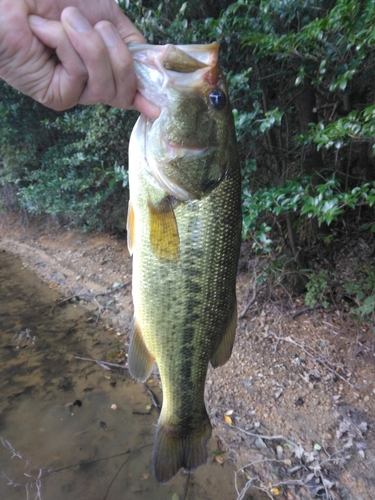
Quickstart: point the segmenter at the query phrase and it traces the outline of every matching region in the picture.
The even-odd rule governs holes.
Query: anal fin
[[[135,320],[128,354],[128,365],[129,371],[133,378],[143,382],[148,378],[152,370],[155,359],[153,355],[149,351],[146,346],[139,326]]]
[[[231,355],[234,342],[237,323],[237,303],[235,299],[233,310],[229,319],[226,330],[218,346],[210,358],[210,362],[213,368],[223,365],[228,361]]]
[[[150,242],[154,253],[159,259],[168,261],[177,262],[179,257],[179,243],[180,243],[177,223],[172,203],[168,196],[162,199],[162,200],[155,204],[148,202],[149,212]]]

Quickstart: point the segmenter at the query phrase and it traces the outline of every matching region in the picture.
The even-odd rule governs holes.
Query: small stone
[[[283,448],[279,445],[277,445],[276,448],[276,452],[278,460],[281,460],[283,456]]]
[[[275,392],[274,398],[275,396],[275,399],[278,399],[281,395],[283,393],[283,389],[281,388],[279,389]]]
[[[257,448],[259,449],[263,449],[267,448],[267,446],[264,441],[260,438],[256,438],[255,443],[254,443]]]
[[[116,404],[112,404],[111,407],[112,410],[117,410],[117,405]]]

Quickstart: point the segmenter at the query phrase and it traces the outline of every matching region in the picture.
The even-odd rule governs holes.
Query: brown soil
[[[360,324],[336,309],[318,309],[307,311],[293,319],[293,314],[304,309],[304,301],[299,298],[282,305],[263,289],[238,325],[237,338],[231,359],[223,368],[209,370],[206,393],[207,405],[218,440],[218,461],[234,461],[238,470],[243,467],[248,484],[262,490],[266,498],[276,498],[284,500],[319,498],[350,500],[373,500],[375,496],[375,346],[373,334],[367,324]],[[93,322],[99,314],[114,335],[120,330],[129,334],[132,320],[131,283],[131,262],[124,239],[104,234],[83,234],[54,225],[49,219],[40,219],[21,223],[15,216],[2,216],[0,223],[0,247],[20,256],[40,278],[69,297],[82,300],[92,311]],[[253,276],[250,271],[240,271],[238,278],[239,311],[243,310],[254,294],[251,285]],[[238,489],[238,499],[247,498],[245,489]],[[124,359],[124,344],[118,352],[119,359]]]

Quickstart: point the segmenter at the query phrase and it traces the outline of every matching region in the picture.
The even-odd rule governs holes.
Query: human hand
[[[144,43],[145,39],[125,15],[113,0],[98,0],[92,3],[85,0],[0,0],[0,76],[14,87],[45,105],[57,110],[67,109],[78,103],[83,104],[103,103],[121,108],[129,109],[134,108],[151,117],[158,117],[159,109],[136,92],[136,80],[133,67],[133,59],[127,47],[127,43]]]

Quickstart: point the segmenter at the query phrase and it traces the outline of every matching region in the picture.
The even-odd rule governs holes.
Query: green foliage
[[[220,57],[228,83],[237,133],[243,183],[243,239],[250,239],[257,253],[266,252],[271,260],[283,253],[289,263],[310,249],[321,233],[327,247],[335,242],[333,228],[346,227],[352,214],[356,213],[356,224],[370,235],[375,235],[375,226],[372,215],[362,219],[363,213],[371,213],[375,203],[375,88],[375,2],[344,0],[325,2],[317,0],[240,0],[236,1],[218,0],[179,2],[175,0],[126,0],[118,2],[151,44],[207,43],[217,40],[221,46]],[[63,113],[56,113],[11,90],[7,85],[1,83],[0,120],[0,196],[4,208],[20,206],[35,213],[55,214],[84,228],[124,229],[127,203],[127,145],[136,115],[102,106],[79,107]],[[356,303],[357,314],[365,318],[374,317],[375,288],[359,273],[350,283],[336,277]],[[330,300],[330,280],[325,270],[308,273],[306,304],[313,306],[319,303],[325,306]],[[301,263],[298,270],[306,274],[306,267]]]
[[[331,290],[328,281],[328,272],[324,269],[319,271],[316,273],[312,273],[306,285],[307,292],[305,296],[305,302],[307,306],[311,307],[315,307],[316,305],[320,305],[324,308],[327,308],[329,304],[328,300],[327,300]]]
[[[322,147],[329,148],[333,146],[338,149],[345,145],[350,144],[354,140],[374,142],[372,146],[375,152],[375,105],[372,105],[360,111],[353,110],[345,117],[341,118],[334,122],[326,125],[322,122],[311,125],[310,137],[317,145],[318,150]]]
[[[347,294],[353,298],[357,306],[352,309],[352,313],[361,319],[367,321],[373,321],[375,314],[375,266],[367,266],[363,268],[356,266],[355,271],[355,279],[345,280],[344,287]]]
[[[0,104],[0,120],[2,124],[2,134],[0,140],[0,193],[4,208],[14,208],[16,202],[30,212],[36,214],[46,213],[60,216],[64,220],[87,229],[125,229],[128,196],[127,189],[127,152],[128,142],[135,119],[135,114],[101,105],[86,107],[77,107],[64,113],[56,113],[17,93],[7,85],[2,82],[3,98]],[[6,194],[12,185],[16,187],[16,200],[8,200]]]
[[[260,189],[253,193],[245,189],[243,195],[243,235],[245,239],[250,235],[254,240],[254,246],[269,252],[271,249],[270,245],[272,241],[265,236],[271,231],[270,227],[259,221],[265,212],[278,216],[289,211],[298,212],[302,220],[314,217],[318,220],[319,225],[324,224],[329,225],[340,217],[348,207],[352,209],[359,206],[373,206],[375,202],[375,182],[366,183],[352,189],[342,190],[338,180],[333,176],[321,184],[316,184],[313,177],[296,178],[285,183],[282,187],[273,186]]]
[[[53,120],[44,120],[40,126],[57,133],[59,140],[43,154],[39,168],[29,173],[26,179],[27,185],[19,190],[23,205],[33,213],[48,213],[58,215],[63,214],[75,223],[87,229],[109,227],[114,223],[109,216],[105,222],[101,216],[106,203],[117,203],[116,210],[121,206],[123,211],[122,229],[124,229],[128,195],[124,187],[127,187],[127,173],[124,168],[124,163],[127,159],[126,148],[134,118],[123,111],[102,105],[92,107],[78,108]]]

